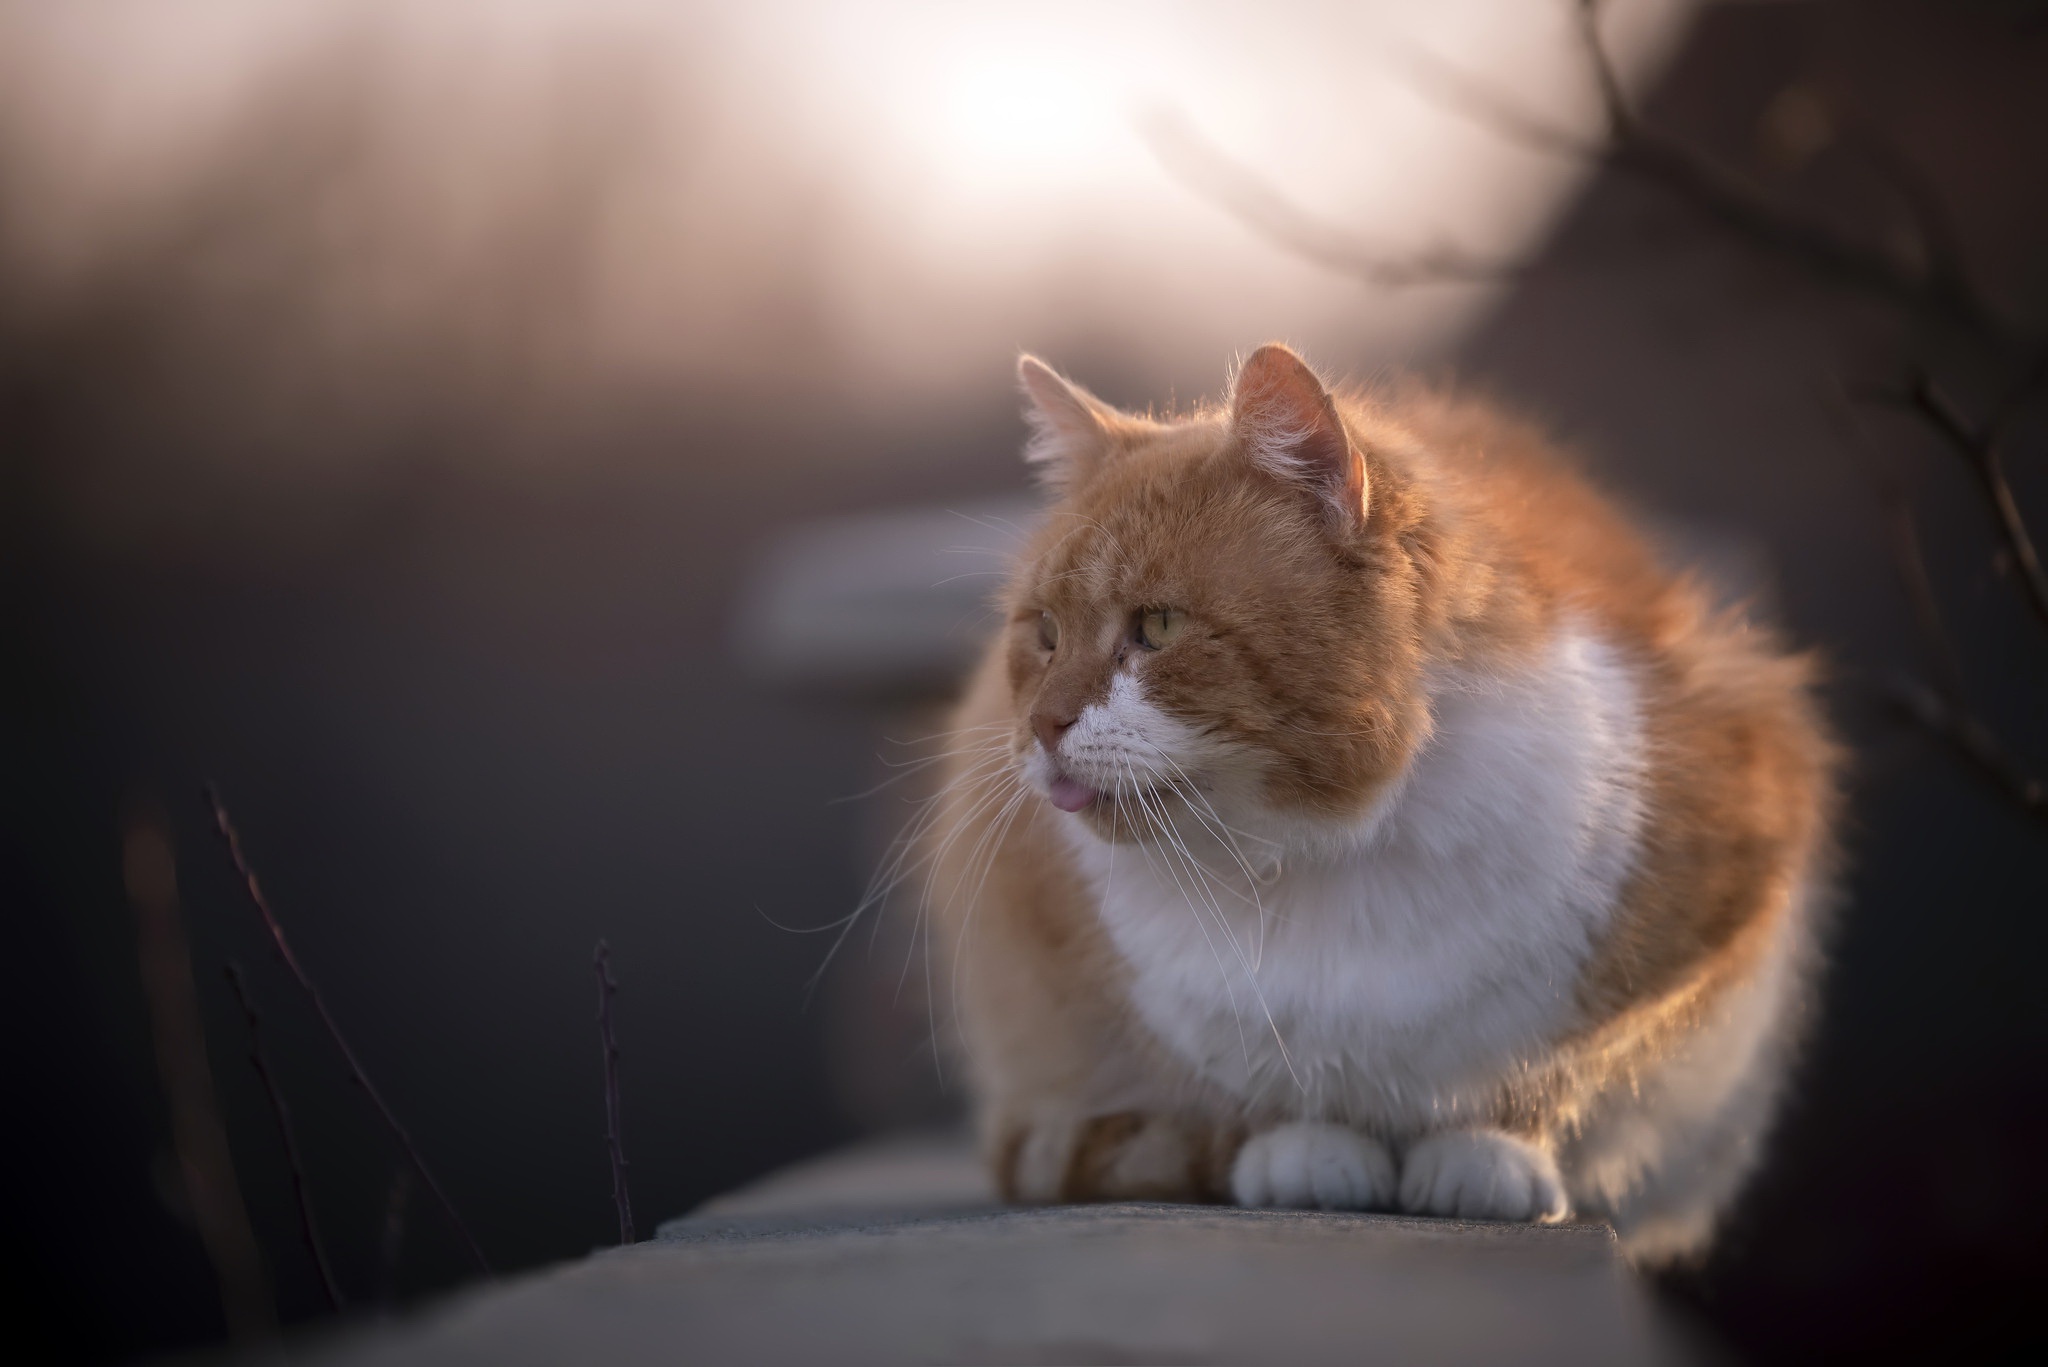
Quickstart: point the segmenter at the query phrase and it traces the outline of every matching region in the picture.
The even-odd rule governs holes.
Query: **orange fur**
[[[1229,1156],[1258,1127],[1288,1119],[1286,1106],[1233,1094],[1166,1046],[1132,1004],[1131,975],[1058,823],[1074,822],[1139,859],[1151,835],[1106,801],[1069,815],[1017,783],[1015,766],[1138,667],[1149,703],[1255,768],[1262,807],[1309,829],[1360,821],[1388,800],[1432,741],[1435,684],[1450,669],[1481,679],[1529,670],[1568,623],[1585,623],[1627,663],[1640,696],[1645,765],[1642,829],[1627,879],[1570,989],[1570,1018],[1503,1073],[1481,1124],[1517,1134],[1563,1160],[1575,1210],[1624,1220],[1655,1205],[1656,1180],[1615,1161],[1573,1169],[1587,1133],[1657,1070],[1684,1068],[1695,1029],[1782,955],[1795,979],[1808,973],[1810,889],[1826,876],[1836,753],[1810,699],[1811,666],[1735,615],[1716,615],[1699,585],[1664,568],[1643,537],[1535,432],[1481,404],[1420,388],[1330,396],[1284,349],[1265,348],[1248,365],[1231,410],[1205,409],[1165,421],[1125,417],[1025,362],[1060,499],[1025,551],[1003,598],[1005,620],[953,723],[988,742],[951,760],[931,836],[930,898],[958,1025],[997,1179],[1012,1198],[1223,1197]],[[1146,652],[1129,638],[1134,613],[1185,609],[1188,626],[1167,648]],[[1676,1256],[1701,1247],[1713,1213],[1673,1215],[1675,1233],[1644,1237],[1644,1256]],[[1397,1147],[1422,1137],[1398,1122],[1345,1118]],[[1189,814],[1193,798],[1168,782],[1151,799]],[[1059,648],[1043,647],[1040,621],[1057,618]],[[1782,1056],[1789,1014],[1765,1050]]]

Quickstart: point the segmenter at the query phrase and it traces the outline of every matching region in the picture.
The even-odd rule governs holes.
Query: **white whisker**
[[[1188,892],[1171,860],[1166,865],[1167,874],[1181,894],[1214,958],[1226,998],[1236,1023],[1247,1066],[1250,1066],[1249,1038],[1246,1034],[1229,972],[1194,899]],[[1119,757],[1118,762],[1123,771],[1131,780],[1132,796],[1148,825],[1164,834],[1164,829],[1146,800],[1144,787],[1137,783],[1134,767],[1127,759]],[[1141,840],[1140,845],[1150,867],[1157,873],[1158,865],[1153,863],[1150,847]]]
[[[1295,1068],[1284,1038],[1259,985],[1255,966],[1246,959],[1243,949],[1230,929],[1221,907],[1204,889],[1221,930],[1230,944],[1276,1043],[1282,1061],[1299,1090],[1307,1091]],[[1173,847],[1186,861],[1192,878],[1200,878],[1201,865],[1188,849],[1164,806],[1163,799],[1155,802],[1168,839]],[[1245,1055],[1248,1069],[1251,1063],[1247,1043]],[[1242,1022],[1240,1017],[1239,1030],[1243,1040]],[[1144,795],[1141,790],[1138,797],[1142,803]],[[1182,886],[1176,875],[1176,887]],[[1234,998],[1231,1006],[1236,1010]]]
[[[915,802],[916,812],[895,839],[854,907],[845,916],[810,929],[806,933],[837,928],[839,933],[806,984],[806,1005],[860,917],[881,905],[896,888],[930,862],[934,852],[919,853],[931,828],[944,812],[944,798],[957,790],[974,796],[1003,775],[1000,767],[1007,762],[1007,746],[998,738],[976,746],[965,747],[942,757],[975,757],[964,770],[934,793]]]
[[[1173,769],[1181,781],[1173,790],[1181,794],[1194,818],[1215,836],[1246,877],[1249,900],[1256,913],[1257,941],[1253,957],[1254,971],[1263,964],[1267,922],[1266,911],[1259,893],[1260,880],[1250,867],[1235,839],[1234,834],[1186,770],[1161,747],[1150,745],[1160,758]],[[1195,807],[1188,799],[1199,801],[1208,814]]]

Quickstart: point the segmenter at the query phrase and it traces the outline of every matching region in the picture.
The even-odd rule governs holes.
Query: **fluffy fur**
[[[1122,415],[1028,357],[1020,365],[1035,433],[1027,455],[1059,499],[1005,590],[1006,624],[967,693],[928,834],[928,898],[990,1162],[1013,1200],[1199,1199],[1523,1220],[1608,1219],[1640,1260],[1695,1255],[1759,1155],[1805,997],[1828,852],[1835,755],[1809,697],[1809,666],[1660,566],[1642,538],[1532,433],[1480,406],[1417,391],[1391,399],[1332,394],[1292,351],[1269,345],[1244,364],[1227,407],[1164,421]]]

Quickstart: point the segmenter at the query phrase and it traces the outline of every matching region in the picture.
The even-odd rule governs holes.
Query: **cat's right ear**
[[[1351,440],[1331,394],[1305,361],[1284,344],[1272,343],[1261,347],[1244,362],[1233,384],[1232,425],[1255,465],[1282,479],[1314,489],[1335,526],[1354,532],[1365,526],[1369,493],[1365,460]]]
[[[1068,381],[1035,357],[1025,353],[1018,360],[1018,377],[1027,400],[1024,415],[1032,430],[1023,457],[1039,478],[1054,494],[1063,493],[1083,483],[1108,452],[1115,411],[1084,389]]]

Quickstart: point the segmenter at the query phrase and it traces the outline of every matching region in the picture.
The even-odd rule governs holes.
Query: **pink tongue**
[[[1098,795],[1096,791],[1068,777],[1060,776],[1051,783],[1049,796],[1054,805],[1065,812],[1077,812],[1092,803]]]

